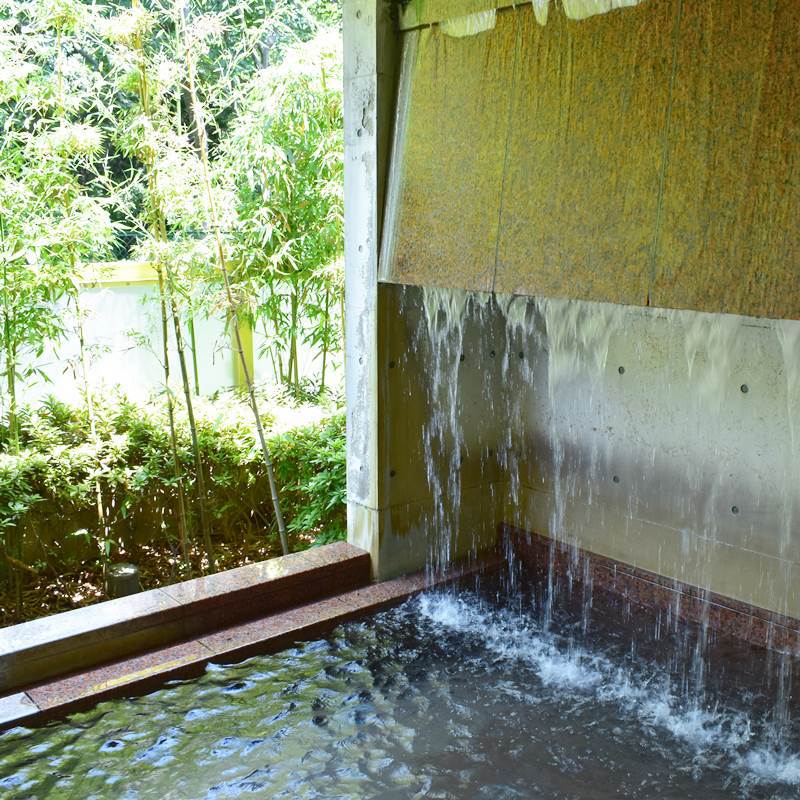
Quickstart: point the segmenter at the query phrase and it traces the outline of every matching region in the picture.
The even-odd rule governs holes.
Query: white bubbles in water
[[[510,670],[521,663],[534,671],[542,686],[541,691],[581,704],[588,699],[614,707],[623,728],[632,724],[641,726],[643,734],[649,730],[671,735],[701,765],[726,761],[729,769],[737,772],[743,784],[775,784],[800,785],[800,754],[788,752],[780,746],[780,736],[767,726],[757,737],[750,717],[742,710],[715,706],[703,707],[698,699],[680,699],[660,672],[646,663],[619,665],[618,660],[602,652],[594,652],[567,638],[542,629],[529,616],[507,609],[487,608],[473,595],[429,594],[415,600],[420,620],[449,633],[464,635],[479,641],[481,651],[494,662],[507,662]]]
[[[788,753],[780,748],[766,746],[753,749],[744,754],[739,763],[756,782],[765,784],[778,783],[793,785],[800,785],[800,755]]]

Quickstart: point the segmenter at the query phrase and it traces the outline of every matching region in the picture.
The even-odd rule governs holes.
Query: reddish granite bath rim
[[[800,620],[783,615],[615,560],[509,525],[501,525],[501,537],[506,537],[523,564],[533,575],[543,577],[551,561],[557,575],[571,575],[574,582],[581,584],[588,580],[591,585],[621,598],[635,607],[693,623],[706,625],[721,635],[743,640],[755,646],[793,655],[800,655]]]
[[[132,654],[191,638],[228,625],[364,586],[370,581],[370,559],[367,552],[342,542],[325,546],[187,581],[0,629],[0,696],[11,689]]]
[[[435,578],[417,574],[347,590],[333,596],[316,600],[216,629],[187,640],[152,649],[47,680],[33,682],[0,699],[0,729],[23,725],[39,724],[94,705],[100,701],[117,697],[136,696],[158,688],[167,680],[191,678],[200,674],[208,663],[232,663],[251,656],[280,651],[298,642],[322,636],[341,623],[374,613],[386,607],[397,604],[417,593],[438,584],[457,580],[478,572],[500,568],[500,556],[492,554],[468,564],[461,565]]]

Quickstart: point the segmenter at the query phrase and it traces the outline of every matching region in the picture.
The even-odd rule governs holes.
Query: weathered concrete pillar
[[[394,96],[397,50],[391,4],[385,0],[344,0],[345,167],[345,280],[346,302],[345,341],[347,414],[348,512],[348,540],[373,554],[373,569],[377,568],[379,525],[379,451],[378,338],[378,258],[382,210]]]

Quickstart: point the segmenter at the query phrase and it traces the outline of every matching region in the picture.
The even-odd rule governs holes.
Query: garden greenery
[[[247,381],[255,427],[240,417],[247,405],[234,397],[211,402],[199,397],[193,327],[197,315],[223,316],[236,333],[242,318],[263,329],[276,380],[300,393],[325,395],[332,355],[342,351],[342,91],[339,5],[328,0],[135,0],[103,3],[86,0],[0,0],[0,293],[0,371],[5,422],[0,457],[0,584],[11,587],[20,606],[22,578],[45,564],[49,568],[82,540],[104,565],[132,536],[157,531],[178,548],[186,572],[214,568],[214,544],[248,530],[273,535],[276,521],[287,550],[275,485],[283,486],[289,534],[342,535],[342,427],[337,417],[321,428],[271,437],[251,375]],[[153,263],[159,278],[161,342],[146,342],[163,364],[163,388],[145,409],[95,396],[90,349],[84,338],[81,289],[101,261],[128,257]],[[54,398],[38,409],[20,409],[20,385],[44,378],[39,361],[69,334],[78,339],[83,408],[66,407]],[[316,375],[300,374],[298,343],[316,352]],[[177,343],[177,364],[170,364],[168,335]],[[191,564],[190,550],[203,541],[200,563]],[[263,482],[271,471],[270,446],[274,447],[276,481]]]
[[[218,167],[228,180],[239,220],[230,237],[236,268],[234,276],[240,296],[253,298],[249,308],[252,319],[262,326],[275,369],[283,381],[299,387],[298,338],[318,349],[321,354],[320,386],[325,387],[327,356],[340,348],[340,321],[343,290],[341,263],[343,212],[343,125],[340,35],[334,30],[324,30],[312,40],[292,47],[282,63],[259,74],[244,88],[232,126],[222,141]]]
[[[163,403],[132,404],[123,397],[110,397],[96,406],[96,436],[92,436],[85,408],[70,406],[52,397],[34,411],[23,409],[20,417],[21,443],[19,454],[0,453],[0,526],[26,530],[25,561],[36,570],[61,569],[75,562],[114,556],[119,550],[129,551],[136,542],[160,537],[179,554],[176,521],[170,510],[176,488],[168,430]],[[271,534],[276,550],[278,546],[264,468],[247,403],[234,393],[197,402],[197,422],[201,452],[210,478],[209,501],[218,542]],[[316,423],[270,435],[277,475],[282,485],[295,548],[345,537],[345,458],[343,413],[333,412]],[[185,412],[176,415],[181,470],[189,484],[195,480],[191,438]],[[93,534],[95,480],[100,482],[108,527],[102,535]],[[262,417],[270,425],[275,411],[262,399]],[[0,431],[7,443],[8,427]]]

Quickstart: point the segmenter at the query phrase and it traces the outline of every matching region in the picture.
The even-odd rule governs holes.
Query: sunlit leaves
[[[116,42],[128,48],[135,48],[138,40],[146,38],[157,24],[157,15],[140,5],[136,5],[125,9],[102,20],[100,24],[102,34],[111,41]]]
[[[35,0],[31,5],[31,20],[42,30],[54,29],[62,34],[72,34],[76,33],[89,22],[89,12],[86,6],[74,0]]]
[[[282,63],[259,74],[245,88],[232,129],[223,142],[218,168],[234,186],[240,223],[229,236],[234,255],[235,278],[262,301],[256,310],[274,347],[282,353],[283,379],[296,383],[290,369],[297,340],[302,339],[322,354],[338,348],[340,333],[336,313],[343,288],[335,265],[342,250],[343,198],[341,41],[337,29],[323,29],[312,40],[289,48]]]
[[[109,530],[119,539],[159,522],[169,535],[174,534],[174,520],[163,516],[175,489],[165,411],[161,402],[133,403],[113,394],[98,399],[96,422],[98,437],[92,438],[86,410],[49,397],[35,412],[22,409],[22,447],[19,455],[0,454],[0,532],[27,520],[45,524],[56,532],[56,541],[71,534],[92,538],[98,533],[75,524],[75,520],[91,515],[95,501],[94,482],[99,479],[109,510]],[[213,505],[219,528],[228,535],[240,535],[250,529],[252,515],[257,515],[261,532],[272,524],[272,512],[265,486],[266,479],[247,404],[227,393],[212,401],[198,401],[197,411],[201,450],[213,476]],[[285,509],[297,533],[342,536],[345,510],[344,417],[338,415],[270,437],[277,471],[285,485]],[[189,482],[194,480],[188,425],[184,412],[178,411],[179,457]],[[278,409],[261,397],[262,416],[269,429]],[[0,425],[0,443],[9,431]]]
[[[52,155],[62,159],[87,158],[99,155],[102,143],[102,133],[95,127],[89,124],[75,123],[62,119],[57,122],[55,126],[41,134],[34,143],[44,157]]]

